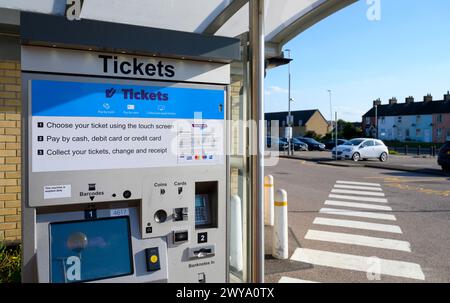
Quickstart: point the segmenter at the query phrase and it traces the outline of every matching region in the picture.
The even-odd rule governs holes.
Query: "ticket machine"
[[[48,46],[22,45],[22,69],[25,142],[24,149],[25,168],[24,197],[24,248],[35,257],[26,266],[32,266],[35,275],[23,277],[25,282],[71,283],[78,282],[226,282],[228,273],[227,219],[227,145],[226,114],[230,68],[227,63],[196,61],[90,50],[71,49]]]

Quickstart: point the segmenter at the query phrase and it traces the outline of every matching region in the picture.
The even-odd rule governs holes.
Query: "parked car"
[[[282,141],[281,138],[275,137],[267,137],[266,140],[267,146],[268,148],[277,149],[280,151],[287,151],[288,147],[288,145],[287,143]]]
[[[337,152],[337,158],[351,159],[354,161],[369,159],[373,158],[378,159],[383,162],[387,161],[389,152],[387,147],[382,141],[377,139],[361,138],[356,138],[358,139],[353,139],[342,145],[338,146],[332,150],[332,157],[336,159],[336,150]]]
[[[292,138],[292,143],[294,152],[295,151],[308,151],[308,145],[305,143],[301,141],[296,138]],[[280,138],[280,140],[281,140],[287,144],[288,144],[288,142],[287,138]]]
[[[324,151],[325,149],[325,144],[319,142],[312,138],[304,137],[297,137],[296,139],[300,140],[302,142],[307,144],[308,146],[308,150],[312,151],[313,150]]]
[[[325,148],[329,150],[332,150],[336,145],[336,144],[335,140],[332,140],[325,142]],[[346,143],[347,141],[348,143],[348,140],[342,139],[338,139],[338,144],[337,144],[338,146]]]
[[[441,148],[438,157],[438,163],[442,168],[444,171],[449,172],[450,172],[450,141],[447,141]]]

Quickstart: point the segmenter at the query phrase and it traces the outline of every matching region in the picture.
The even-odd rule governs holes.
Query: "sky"
[[[360,123],[362,115],[371,108],[375,99],[381,98],[383,104],[387,104],[390,98],[395,97],[402,103],[408,95],[414,96],[416,101],[422,101],[424,96],[431,92],[435,100],[442,100],[445,92],[450,89],[450,0],[361,0],[321,21],[286,44],[282,49],[291,49],[291,96],[294,100],[291,104],[291,110],[319,109],[326,118],[330,119],[330,102],[328,90],[331,90],[333,114],[337,110],[339,119]],[[265,112],[288,111],[288,65],[268,70],[265,82]],[[375,6],[378,1],[380,10]]]

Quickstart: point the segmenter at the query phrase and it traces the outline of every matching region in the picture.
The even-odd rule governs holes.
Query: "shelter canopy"
[[[248,0],[126,0],[84,0],[80,18],[85,19],[120,23],[195,33],[202,33],[230,37],[236,37],[248,31],[249,26],[248,9]],[[265,25],[266,45],[271,46],[274,51],[279,52],[284,44],[309,27],[340,9],[358,0],[266,0],[265,9]],[[64,15],[66,1],[60,0],[0,0],[0,8],[56,15]]]

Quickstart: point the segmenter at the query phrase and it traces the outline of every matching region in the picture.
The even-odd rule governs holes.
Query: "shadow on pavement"
[[[284,260],[280,260],[273,257],[271,253],[272,245],[272,238],[273,226],[265,226],[265,275],[277,274],[309,269],[313,268],[313,264],[295,261],[291,261],[290,259]],[[291,228],[289,227],[288,243],[289,247],[289,257],[293,254],[296,248],[301,247],[300,243]]]

